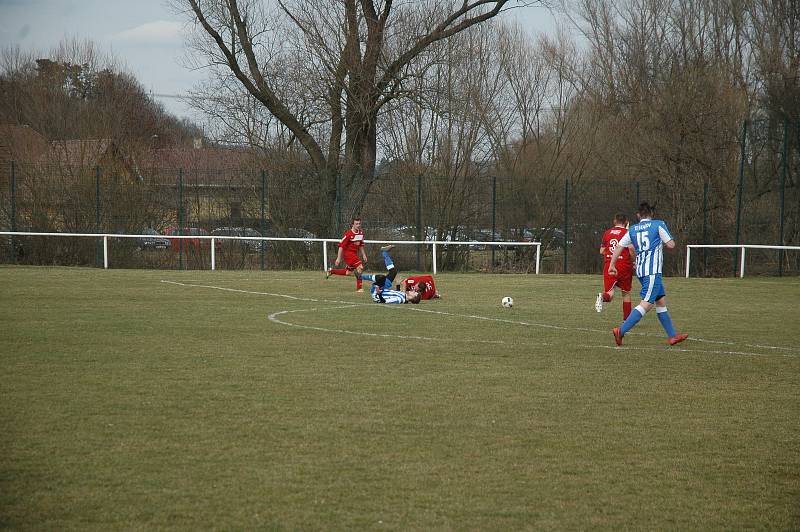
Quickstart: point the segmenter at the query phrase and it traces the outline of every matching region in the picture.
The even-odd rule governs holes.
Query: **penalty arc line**
[[[461,314],[413,307],[409,307],[408,310],[447,316],[472,319],[502,323],[551,329],[555,330],[589,332],[602,334],[606,334],[610,331],[581,327],[571,327],[507,319],[465,314]],[[323,299],[302,297],[276,293],[229,288],[210,285],[194,284],[165,280],[159,282],[185,287],[211,289],[221,291],[257,295],[261,295],[298,301],[324,303],[345,304],[352,307],[367,306],[375,306],[375,303],[353,303],[349,301]],[[773,346],[753,344],[740,344],[730,341],[712,340],[692,337],[688,340],[699,342],[732,346],[743,345],[750,348],[761,349],[781,350],[793,352],[797,352],[798,348],[779,346]],[[662,337],[658,335],[645,333],[630,333],[626,336]]]

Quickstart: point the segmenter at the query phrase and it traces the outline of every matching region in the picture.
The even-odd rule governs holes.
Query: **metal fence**
[[[691,180],[678,185],[665,179],[645,177],[634,181],[587,177],[567,179],[527,176],[502,176],[476,170],[473,175],[437,176],[400,173],[379,177],[366,194],[360,212],[369,240],[503,241],[541,241],[543,273],[598,273],[603,266],[598,251],[603,231],[609,227],[617,211],[632,216],[640,200],[657,204],[658,216],[666,220],[680,247],[666,263],[666,274],[683,275],[686,244],[732,244],[797,245],[800,241],[800,124],[751,121],[742,125],[738,173],[716,182]],[[337,221],[322,230],[308,224],[308,213],[320,200],[312,177],[265,169],[231,172],[191,169],[158,169],[133,173],[105,167],[69,168],[13,162],[0,171],[0,230],[46,232],[176,235],[197,235],[338,238],[346,225],[342,213],[353,212],[352,199],[337,194]],[[2,262],[24,264],[102,265],[102,243],[89,239],[5,238]],[[316,269],[322,260],[321,249],[298,242],[271,242],[269,246],[230,245],[219,251],[216,260],[223,269]],[[440,271],[531,271],[533,248],[518,246],[476,246],[443,246],[437,259]],[[210,251],[206,245],[186,245],[169,251],[132,239],[115,251],[115,267],[192,269],[209,267]],[[748,274],[793,275],[800,273],[800,254],[766,250],[748,254]],[[693,275],[735,275],[740,265],[737,249],[703,248],[692,261]],[[408,268],[430,272],[433,258],[412,245],[397,258]]]

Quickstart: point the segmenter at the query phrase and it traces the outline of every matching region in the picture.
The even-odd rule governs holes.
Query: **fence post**
[[[95,233],[101,233],[101,216],[100,189],[100,167],[96,165],[95,170],[95,213]],[[105,243],[98,238],[96,241],[96,266],[99,266],[100,262],[100,258],[101,248]]]
[[[183,210],[184,206],[183,201],[183,170],[182,166],[179,170],[178,193],[178,225],[177,232],[178,236],[182,236],[182,230],[184,222],[184,214]],[[184,239],[178,239],[179,259],[179,269],[184,270],[183,260],[184,244]]]
[[[745,151],[745,147],[747,135],[747,127],[748,121],[744,120],[742,128],[742,132],[740,152],[739,182],[737,190],[737,210],[736,219],[735,242],[738,246],[740,242],[741,212],[743,195],[744,175],[744,166],[746,154]],[[737,256],[734,259],[734,273],[736,272],[737,264]],[[737,248],[738,252],[736,253],[742,253],[741,248]]]
[[[703,244],[708,244],[708,192],[709,186],[708,182],[705,182],[703,188]],[[707,258],[706,249],[704,246],[703,251],[702,262],[704,274],[707,270]],[[688,262],[687,264],[687,271],[688,269]],[[687,275],[688,277],[688,270]]]
[[[416,239],[419,241],[424,240],[421,217],[422,204],[422,174],[417,174],[416,218],[416,224],[417,230]],[[421,271],[421,245],[416,246],[416,267],[417,271]]]
[[[341,177],[341,173],[339,170],[336,177],[336,229],[335,234],[338,235],[340,234],[342,223],[342,218]]]
[[[564,215],[564,230],[563,253],[563,273],[567,274],[568,258],[567,241],[569,214],[569,180],[565,178]]]
[[[785,183],[787,171],[788,145],[788,129],[789,127],[788,120],[785,116],[784,121],[783,142],[781,158],[781,172],[779,196],[780,205],[779,212],[780,221],[779,226],[779,246],[785,245],[784,238],[785,191]],[[784,251],[781,247],[779,251],[779,266],[778,275],[782,278],[784,255]]]
[[[261,236],[265,236],[266,228],[266,222],[265,218],[266,210],[266,174],[263,169],[261,172],[261,198],[260,221]],[[262,271],[265,269],[265,249],[266,241],[261,240],[260,249],[260,267]]]
[[[492,175],[492,212],[491,235],[490,239],[493,241],[495,240],[496,225],[496,183],[497,185],[496,175]],[[495,257],[495,246],[491,246],[491,262],[490,271],[494,273]]]
[[[11,232],[17,232],[16,215],[16,171],[15,162],[12,160],[10,163],[11,167],[10,198],[11,202],[10,209]],[[12,234],[10,241],[10,261],[16,263],[17,259],[15,236]]]

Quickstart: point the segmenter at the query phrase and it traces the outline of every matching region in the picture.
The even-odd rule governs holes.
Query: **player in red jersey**
[[[364,234],[362,228],[362,222],[360,218],[354,218],[352,222],[352,226],[346,231],[338,246],[338,250],[334,265],[339,266],[344,259],[346,266],[345,268],[330,268],[326,273],[326,278],[332,275],[341,275],[343,276],[355,274],[357,292],[363,292],[363,285],[361,277],[367,258],[364,247]],[[359,259],[359,252],[361,256]]]
[[[441,297],[436,288],[434,280],[431,275],[419,275],[415,276],[410,276],[397,285],[398,290],[410,290],[414,288],[421,292],[421,299],[425,300],[436,299]]]
[[[631,292],[633,270],[630,253],[627,248],[622,251],[616,265],[617,274],[612,276],[609,272],[610,260],[619,242],[627,232],[628,220],[625,214],[616,214],[614,218],[614,226],[604,233],[599,253],[604,256],[604,266],[603,270],[604,284],[604,291],[597,295],[595,306],[597,313],[602,312],[604,302],[609,302],[613,300],[615,286],[619,288],[622,294],[623,306],[623,320],[627,319],[631,311]]]

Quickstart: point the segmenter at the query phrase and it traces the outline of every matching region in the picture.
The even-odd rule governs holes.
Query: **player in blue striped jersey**
[[[676,245],[664,221],[653,219],[654,208],[644,201],[639,207],[638,216],[640,221],[629,228],[628,232],[619,242],[613,253],[608,269],[609,274],[616,275],[616,262],[624,248],[628,247],[636,256],[635,271],[642,285],[641,294],[642,301],[631,313],[621,326],[613,329],[616,345],[622,345],[624,335],[637,324],[644,315],[655,305],[658,318],[668,337],[668,345],[674,345],[687,339],[689,335],[677,333],[674,327],[666,305],[666,295],[662,280],[663,248],[673,249]]]
[[[418,304],[421,299],[421,293],[415,289],[405,291],[392,289],[393,282],[398,272],[389,253],[393,245],[382,246],[381,250],[387,271],[387,275],[381,274],[361,274],[361,278],[364,280],[372,281],[372,286],[370,290],[371,297],[376,303],[395,304],[402,304],[409,303]]]

